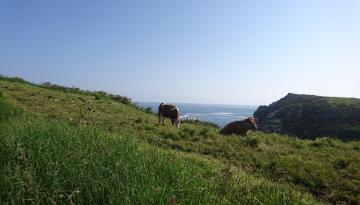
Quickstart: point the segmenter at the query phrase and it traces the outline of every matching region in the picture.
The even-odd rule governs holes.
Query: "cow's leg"
[[[243,136],[247,136],[248,129],[247,131],[246,127],[244,130],[244,128],[240,130],[240,134]]]
[[[165,117],[163,115],[159,115],[159,125],[160,125],[162,121],[163,126],[164,124]]]

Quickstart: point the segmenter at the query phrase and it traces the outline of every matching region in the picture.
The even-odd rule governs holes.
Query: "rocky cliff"
[[[336,137],[343,140],[360,140],[360,99],[350,98],[325,97],[310,95],[302,95],[290,93],[278,101],[273,103],[268,106],[261,106],[255,111],[254,116],[259,119],[258,124],[259,131],[268,132],[273,132],[295,136],[302,138],[314,138],[324,136]]]

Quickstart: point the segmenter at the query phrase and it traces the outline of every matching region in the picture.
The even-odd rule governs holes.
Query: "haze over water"
[[[228,123],[234,121],[238,120],[242,120],[253,115],[254,111],[256,110],[258,106],[238,105],[230,105],[208,104],[201,104],[179,103],[175,103],[180,110],[182,119],[195,119],[214,123],[222,127]],[[137,102],[138,105],[144,108],[150,107],[153,111],[153,112],[157,113],[160,102]]]

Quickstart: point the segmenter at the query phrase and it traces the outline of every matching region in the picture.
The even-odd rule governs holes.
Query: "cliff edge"
[[[360,99],[354,98],[324,97],[312,95],[304,95],[290,93],[278,101],[273,103],[268,106],[260,106],[254,113],[254,117],[259,118],[258,125],[258,130],[265,132],[274,132],[289,135],[296,136],[300,138],[311,139],[321,136],[335,137],[342,140],[360,140]]]

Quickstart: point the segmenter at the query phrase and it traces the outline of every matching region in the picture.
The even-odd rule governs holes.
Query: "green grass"
[[[0,114],[1,112],[0,118],[0,122],[2,122],[8,120],[8,119],[16,116],[20,114],[21,112],[21,110],[20,109],[16,109],[15,107],[8,103],[3,99],[2,92],[0,92]]]
[[[305,140],[273,134],[253,132],[247,137],[232,136],[228,137],[220,135],[218,127],[200,123],[184,123],[180,129],[171,127],[169,122],[164,126],[159,126],[155,115],[139,109],[135,106],[118,102],[106,97],[98,98],[91,94],[59,91],[17,82],[0,81],[0,88],[8,102],[30,114],[33,122],[26,129],[39,129],[31,126],[57,127],[65,131],[54,130],[54,133],[67,133],[51,139],[54,144],[58,138],[63,144],[76,144],[79,149],[75,150],[76,155],[88,157],[89,170],[83,170],[87,187],[91,178],[100,178],[109,193],[105,198],[112,199],[114,203],[146,203],[145,199],[153,200],[148,203],[168,203],[173,194],[181,204],[198,203],[209,203],[268,204],[317,203],[318,198],[333,203],[359,203],[360,171],[360,142],[343,142],[328,138],[320,138],[316,140]],[[124,156],[114,151],[121,147],[129,151],[127,161],[132,171],[140,170],[133,180],[146,181],[149,176],[156,177],[147,184],[168,183],[168,176],[157,170],[168,165],[168,173],[176,172],[177,186],[169,185],[161,185],[171,190],[186,184],[188,179],[200,172],[202,183],[189,185],[188,189],[195,190],[199,187],[208,187],[205,192],[186,201],[189,195],[182,195],[178,192],[169,192],[163,199],[151,194],[138,199],[139,192],[125,192],[130,201],[121,201],[112,195],[121,189],[107,180],[104,173],[96,168],[99,164],[106,167],[116,163],[116,159]],[[102,165],[104,158],[95,154],[98,149],[95,145],[105,143],[109,150],[108,165]],[[18,134],[15,138],[20,142],[26,139],[33,140],[40,138],[35,136],[21,138]],[[86,203],[90,195],[84,195],[77,203]],[[69,181],[72,171],[67,175],[63,175],[60,181]],[[137,185],[132,189],[132,184],[123,183],[131,190],[142,190]],[[104,195],[94,191],[87,191],[92,193],[94,199]],[[73,169],[76,163],[80,158],[69,163],[67,167]],[[38,143],[45,142],[48,136],[45,134]],[[64,152],[63,147],[57,147],[57,152]],[[312,193],[317,199],[313,200],[307,193]],[[35,182],[46,176],[34,177]],[[24,127],[28,123],[29,118],[23,120]],[[125,147],[135,147],[133,152]],[[147,166],[142,166],[139,161],[144,161]],[[230,188],[225,193],[221,187]],[[69,185],[59,184],[60,189]],[[115,168],[111,172],[122,172]],[[42,158],[39,153],[34,159]],[[130,159],[133,155],[141,158]],[[231,180],[226,179],[231,172]],[[50,150],[47,155],[56,153]],[[52,164],[47,160],[43,164]],[[224,180],[231,184],[224,185]],[[25,135],[31,131],[24,130]],[[35,185],[41,188],[45,185]],[[44,123],[42,119],[50,121]],[[53,133],[48,130],[43,132]],[[10,196],[6,199],[17,197]]]
[[[309,195],[300,192],[287,185],[279,185],[260,178],[255,178],[217,161],[205,159],[196,155],[186,154],[157,148],[138,141],[135,137],[129,134],[115,135],[93,127],[86,126],[76,127],[59,121],[37,119],[27,116],[17,116],[0,123],[0,166],[1,170],[0,181],[0,204],[7,204],[314,204],[319,203]]]

